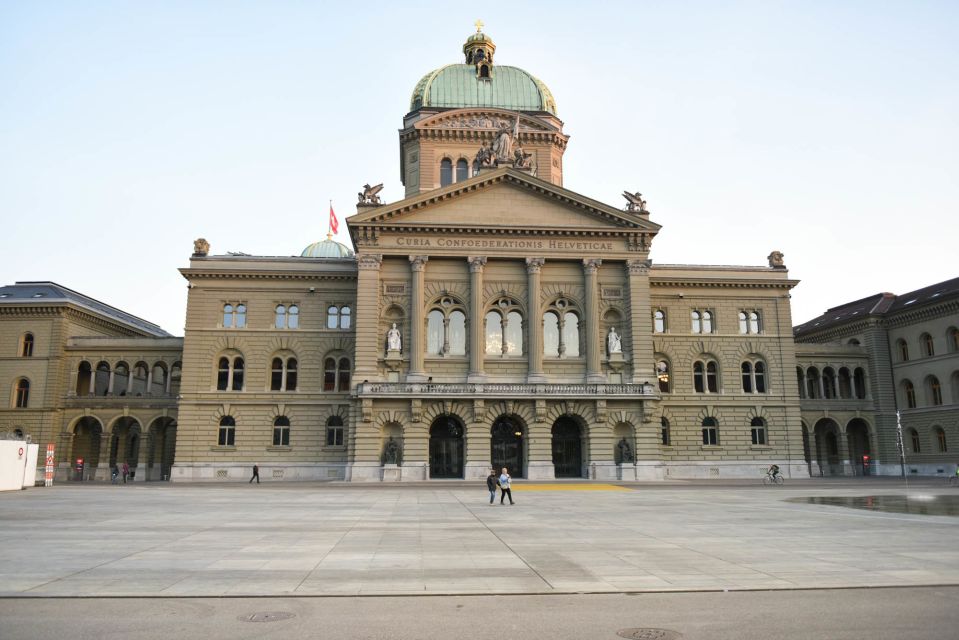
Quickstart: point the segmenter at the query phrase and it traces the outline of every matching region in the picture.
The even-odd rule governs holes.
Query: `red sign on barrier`
[[[47,445],[45,469],[44,484],[46,486],[52,486],[53,482],[54,468],[54,457],[55,449],[54,444],[51,443]]]

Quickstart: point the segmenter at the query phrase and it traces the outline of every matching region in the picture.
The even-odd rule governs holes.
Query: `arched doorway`
[[[841,462],[839,455],[839,427],[832,419],[823,419],[816,423],[814,430],[817,463],[819,464],[821,475],[842,475]]]
[[[121,467],[125,461],[131,471],[131,477],[135,476],[134,471],[138,463],[140,442],[141,427],[136,419],[129,417],[122,417],[115,422],[112,431],[110,447],[110,468],[114,466]]]
[[[169,480],[174,460],[177,423],[173,418],[163,417],[155,419],[150,427],[148,441],[149,449],[147,459],[148,460],[145,480]]]
[[[871,471],[870,467],[873,463],[871,453],[868,424],[860,418],[856,418],[847,423],[846,432],[850,459],[854,475],[870,475]],[[868,464],[863,456],[870,456]]]
[[[72,458],[69,462],[71,466],[70,479],[77,480],[92,479],[99,464],[99,455],[101,446],[102,428],[101,424],[95,417],[85,416],[78,421],[74,427],[73,446]],[[83,460],[83,474],[78,473],[76,466],[78,458]]]
[[[500,416],[493,424],[491,430],[491,466],[497,473],[505,466],[512,477],[525,477],[524,464],[523,428],[519,422],[506,416]]]
[[[430,472],[430,478],[464,478],[464,461],[463,426],[457,419],[451,416],[439,416],[432,424],[430,428],[429,458]]]
[[[555,478],[583,478],[582,449],[582,437],[580,425],[571,417],[560,417],[552,426],[552,453],[554,468]]]

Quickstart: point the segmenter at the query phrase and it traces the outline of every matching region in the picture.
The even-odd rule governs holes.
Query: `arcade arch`
[[[465,459],[464,450],[464,434],[465,430],[462,422],[457,417],[450,415],[440,415],[432,422],[429,432],[429,478],[464,478]]]

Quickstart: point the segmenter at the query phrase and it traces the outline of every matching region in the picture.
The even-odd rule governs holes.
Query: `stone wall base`
[[[300,463],[285,463],[281,464],[265,464],[259,465],[260,482],[279,481],[333,481],[346,479],[347,467],[346,463]],[[249,481],[252,476],[252,465],[235,463],[195,463],[191,464],[174,464],[170,477],[172,482],[230,482]],[[377,475],[374,479],[379,481],[379,465],[376,465]]]

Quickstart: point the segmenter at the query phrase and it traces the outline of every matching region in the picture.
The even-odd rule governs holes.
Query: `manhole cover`
[[[673,630],[650,628],[628,628],[617,631],[618,636],[632,640],[677,640],[681,638],[682,634]]]
[[[249,622],[270,622],[288,619],[295,617],[295,613],[278,611],[276,612],[259,612],[239,617],[239,620]]]

